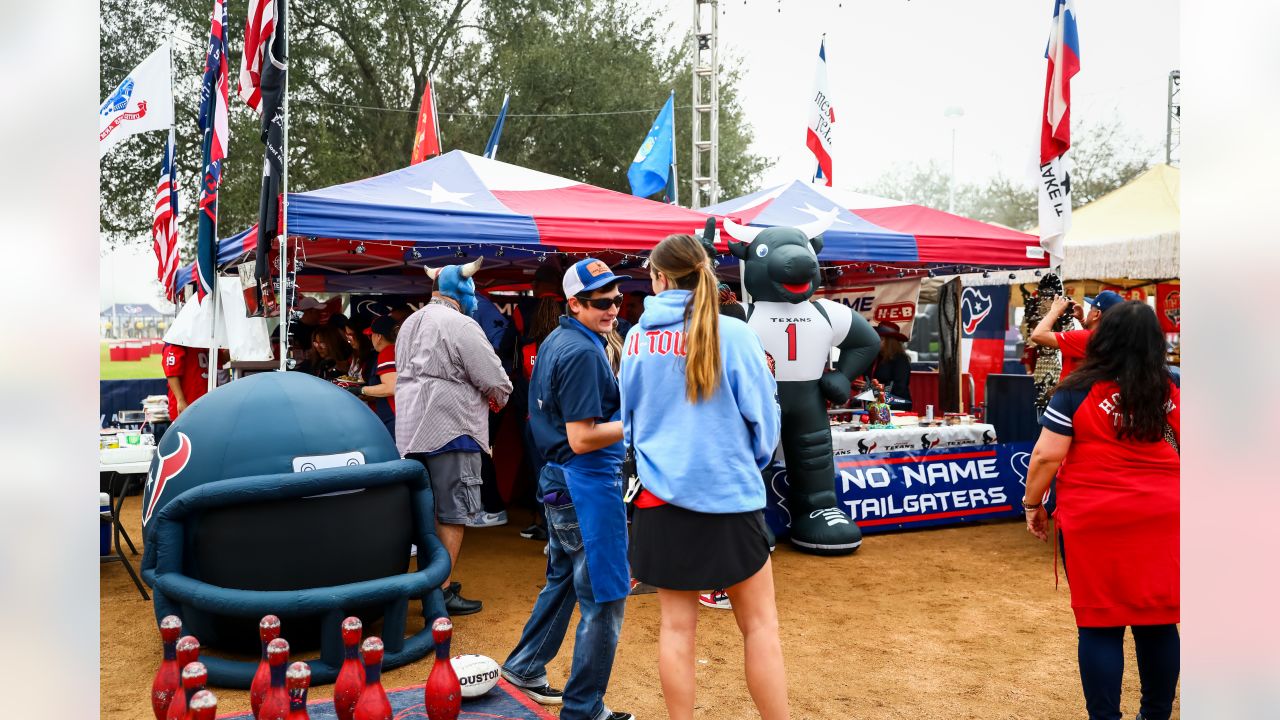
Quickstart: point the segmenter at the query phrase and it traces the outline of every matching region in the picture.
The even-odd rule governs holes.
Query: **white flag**
[[[136,133],[170,128],[174,120],[170,65],[170,48],[165,42],[135,68],[106,99],[100,107],[100,158],[127,137]]]
[[[1040,166],[1038,171],[1039,195],[1039,231],[1042,247],[1050,252],[1053,264],[1060,264],[1064,257],[1064,241],[1071,224],[1071,212],[1072,206],[1070,180],[1065,161],[1065,156],[1059,156]]]

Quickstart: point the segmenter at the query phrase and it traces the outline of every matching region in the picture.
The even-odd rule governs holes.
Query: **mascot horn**
[[[476,291],[473,276],[482,266],[483,256],[469,263],[461,265],[450,265],[439,268],[425,267],[425,272],[433,281],[437,292],[459,303],[462,313],[474,317],[477,307]]]
[[[750,228],[725,220],[731,254],[743,261],[743,284],[753,300],[748,308],[748,322],[776,363],[776,374],[782,418],[782,446],[789,482],[788,508],[791,518],[790,539],[798,548],[816,554],[833,555],[854,552],[861,543],[861,530],[836,506],[835,469],[826,402],[843,403],[850,398],[851,380],[866,371],[879,351],[880,339],[867,320],[844,305],[823,299],[810,299],[822,280],[816,255],[822,248],[821,233],[833,222],[836,210],[827,217],[799,227]],[[836,371],[827,368],[831,347],[841,349]]]

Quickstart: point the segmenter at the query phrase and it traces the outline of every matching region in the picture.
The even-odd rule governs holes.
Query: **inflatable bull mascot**
[[[790,539],[799,549],[816,554],[833,555],[851,553],[861,545],[861,530],[836,504],[835,469],[826,402],[843,403],[850,398],[851,380],[867,370],[880,348],[880,338],[865,319],[844,305],[823,299],[810,299],[822,281],[816,254],[822,250],[822,234],[835,215],[795,228],[779,227],[763,229],[741,226],[726,218],[724,227],[732,254],[744,262],[743,283],[751,297],[747,321],[774,360],[782,422],[782,446],[789,484],[787,507],[791,519]],[[828,368],[831,347],[841,349],[835,371]]]

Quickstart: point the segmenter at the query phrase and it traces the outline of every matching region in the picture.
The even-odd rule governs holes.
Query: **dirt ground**
[[[1080,718],[1085,716],[1076,662],[1076,640],[1067,586],[1055,591],[1051,549],[1028,535],[1019,522],[998,523],[870,536],[855,555],[838,558],[814,558],[780,544],[773,561],[793,718],[925,719]],[[517,536],[529,515],[514,510],[508,526],[468,531],[455,578],[465,583],[464,596],[484,600],[484,612],[455,619],[454,653],[481,653],[502,661],[517,639],[544,579],[543,545]],[[151,604],[142,600],[120,564],[102,565],[100,597],[101,718],[143,720],[150,717],[149,688],[161,651]],[[655,594],[630,598],[607,701],[612,709],[630,711],[644,720],[666,717],[656,666],[659,612]],[[697,650],[698,718],[750,718],[756,715],[744,682],[741,638],[729,611],[704,609],[700,616]],[[1125,717],[1135,716],[1139,706],[1137,673],[1130,636],[1126,638]],[[423,683],[431,665],[428,659],[384,674],[387,688]],[[570,671],[572,628],[559,657],[549,668],[551,682],[560,687]],[[249,709],[247,691],[217,690],[220,713]],[[136,543],[140,540],[138,497],[127,499],[122,519]],[[422,626],[421,616],[411,607],[409,624],[414,632]],[[312,689],[311,698],[331,698],[331,686]]]

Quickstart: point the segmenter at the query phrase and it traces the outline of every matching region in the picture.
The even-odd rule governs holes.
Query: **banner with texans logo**
[[[1005,335],[1008,328],[1008,312],[1010,296],[1010,286],[975,286],[964,288],[961,301],[961,368],[973,377],[977,403],[984,403],[986,378],[988,374],[1003,372]]]
[[[909,338],[912,330],[921,284],[921,279],[906,280],[845,288],[830,292],[819,291],[819,295],[823,298],[844,304],[860,314],[874,325],[887,322],[896,324],[901,332]]]
[[[1156,288],[1156,311],[1163,330],[1167,333],[1180,333],[1180,284],[1168,283],[1159,283]]]
[[[1022,517],[1021,505],[1033,442],[981,446],[896,452],[867,456],[836,456],[835,488],[838,507],[854,519],[865,534],[895,530],[954,524],[970,521]],[[769,467],[765,472],[767,491],[766,520],[779,538],[787,534],[791,518],[786,502],[788,486],[785,467]]]

